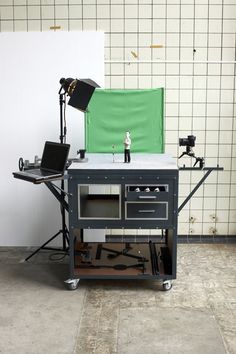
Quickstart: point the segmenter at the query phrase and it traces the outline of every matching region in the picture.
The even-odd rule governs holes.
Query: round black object
[[[83,159],[85,158],[85,154],[86,150],[85,149],[81,149],[79,150],[80,158]]]
[[[23,171],[24,167],[24,162],[22,157],[18,159],[20,160],[18,162],[19,170],[22,171]]]
[[[128,267],[126,265],[122,264],[117,264],[116,266],[115,264],[113,268],[117,270],[126,270]]]

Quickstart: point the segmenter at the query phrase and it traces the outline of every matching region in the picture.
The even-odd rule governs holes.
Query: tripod
[[[45,182],[45,184],[58,200],[60,202],[61,212],[61,229],[42,245],[39,247],[31,254],[24,260],[27,261],[41,250],[53,250],[61,252],[68,253],[69,245],[69,232],[66,223],[66,209],[68,212],[68,205],[65,199],[66,192],[64,190],[65,184],[62,178],[61,184],[61,188],[55,187],[51,182]],[[66,104],[65,96],[66,92],[62,93],[62,85],[59,91],[60,118],[60,143],[63,144],[66,136],[66,127],[64,123],[65,119],[65,102]],[[57,237],[60,235],[62,235],[62,248],[47,247],[47,245]],[[60,194],[56,189],[57,188],[60,190]]]
[[[199,167],[201,170],[204,166],[204,164],[205,162],[203,157],[196,157],[194,151],[193,153],[192,147],[187,145],[186,147],[186,151],[182,152],[182,153],[178,158],[179,160],[182,156],[186,155],[190,157],[191,157],[195,158],[195,162],[193,166],[194,168],[199,162]]]

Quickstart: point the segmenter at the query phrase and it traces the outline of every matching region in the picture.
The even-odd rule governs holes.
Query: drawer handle
[[[155,210],[138,210],[139,213],[155,213]]]
[[[154,196],[138,196],[139,199],[155,199],[158,197]]]

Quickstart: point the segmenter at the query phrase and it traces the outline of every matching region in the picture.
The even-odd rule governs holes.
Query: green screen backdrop
[[[130,131],[132,141],[131,152],[158,153],[164,152],[163,139],[163,102],[164,91],[162,87],[157,89],[131,90],[110,90],[96,89],[89,104],[85,119],[86,148],[87,152],[112,153],[114,144],[114,152],[123,152],[124,149],[123,142],[126,131]]]

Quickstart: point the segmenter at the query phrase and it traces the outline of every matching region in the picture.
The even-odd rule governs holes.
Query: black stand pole
[[[60,201],[61,213],[61,230],[60,230],[41,246],[38,248],[30,255],[24,260],[27,261],[42,249],[49,250],[54,250],[56,251],[68,253],[69,245],[69,233],[68,229],[66,225],[66,216],[65,199],[64,186],[65,188],[64,180],[62,180],[61,183],[61,187],[60,200],[58,199]],[[60,143],[62,144],[64,143],[64,139],[66,135],[66,127],[64,126],[63,117],[63,107],[65,103],[65,93],[61,93],[62,89],[62,86],[59,92],[60,117]],[[60,236],[58,235],[62,234],[62,248],[45,247],[48,244],[58,236]],[[53,190],[51,190],[55,188],[49,183],[51,182],[45,183],[47,186],[53,193],[58,193]]]
[[[61,93],[62,87],[61,88],[59,92],[60,115],[60,143],[62,144],[64,143],[64,139],[66,135],[66,128],[63,123],[63,106],[65,103],[65,93],[63,94]],[[68,250],[67,245],[69,238],[69,233],[66,225],[65,210],[64,206],[62,205],[61,204],[62,224],[62,232],[63,246],[62,250],[65,252]],[[64,184],[64,180],[62,180],[61,183],[61,195],[64,201],[65,198],[65,194],[63,193],[65,185]]]

